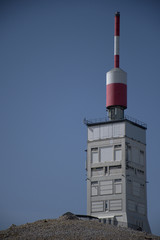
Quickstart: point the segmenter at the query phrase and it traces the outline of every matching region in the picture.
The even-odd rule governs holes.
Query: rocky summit
[[[13,224],[10,228],[6,229],[7,230],[0,231],[0,239],[7,240],[160,240],[160,237],[145,233],[145,232],[136,231],[128,228],[123,227],[119,227],[107,224],[97,222],[97,221],[89,219],[85,219],[78,217],[80,215],[75,215],[69,212],[56,219],[47,219],[41,220],[31,223],[27,223],[23,225],[17,226]]]

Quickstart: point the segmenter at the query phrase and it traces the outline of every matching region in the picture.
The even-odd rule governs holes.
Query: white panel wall
[[[91,141],[101,139],[103,139],[115,137],[121,137],[125,136],[125,122],[119,122],[121,123],[116,123],[112,124],[102,125],[92,126],[88,127],[88,140]]]
[[[123,137],[125,132],[125,124],[123,123],[117,123],[113,125],[113,137]]]
[[[107,125],[102,127],[101,125],[100,132],[100,138],[102,139],[107,138],[111,138],[112,136],[112,126],[111,125]]]
[[[93,134],[93,139],[96,140],[100,138],[99,134],[100,130],[99,132],[100,129],[98,127],[94,127]]]
[[[127,121],[123,122],[115,123],[114,124],[110,123],[111,124],[107,123],[106,125],[100,125],[92,126],[88,127],[88,140],[91,141],[101,139],[111,138],[118,137],[124,137],[125,135],[130,138],[134,139],[143,143],[146,144],[146,133],[145,129],[139,127]]]
[[[93,127],[88,127],[88,139],[89,141],[93,141],[94,140],[93,137]]]

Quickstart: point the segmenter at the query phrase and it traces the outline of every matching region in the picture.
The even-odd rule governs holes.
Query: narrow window
[[[91,152],[92,163],[98,163],[99,162],[98,155],[98,148],[93,148],[92,147]]]
[[[121,161],[122,159],[122,150],[120,149],[115,149],[114,154],[114,160],[117,161]]]
[[[98,181],[94,181],[96,182],[92,182],[91,185],[91,192],[92,196],[94,196],[98,195]]]
[[[122,183],[121,179],[115,179],[114,182],[114,190],[115,194],[121,194],[122,192]]]
[[[108,211],[108,201],[105,201],[105,211]]]

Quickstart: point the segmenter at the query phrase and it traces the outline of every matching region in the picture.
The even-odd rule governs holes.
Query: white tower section
[[[147,214],[146,180],[146,126],[126,119],[121,120],[111,121],[102,121],[97,123],[86,121],[88,129],[87,165],[87,214],[93,216],[98,217],[102,221],[116,225],[120,225],[137,229],[142,229],[143,231],[150,232],[150,228],[148,223]]]

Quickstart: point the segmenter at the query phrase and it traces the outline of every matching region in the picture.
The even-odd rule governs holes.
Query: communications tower
[[[96,121],[89,120],[85,120],[88,130],[87,159],[86,167],[87,171],[87,214],[99,218],[101,222],[119,225],[150,232],[150,227],[148,222],[147,213],[146,160],[146,124],[128,117],[124,116],[124,111],[127,107],[127,74],[119,66],[119,49],[120,27],[120,13],[116,11],[115,16],[114,52],[114,68],[107,72],[106,77],[106,106],[108,113],[108,118]]]

